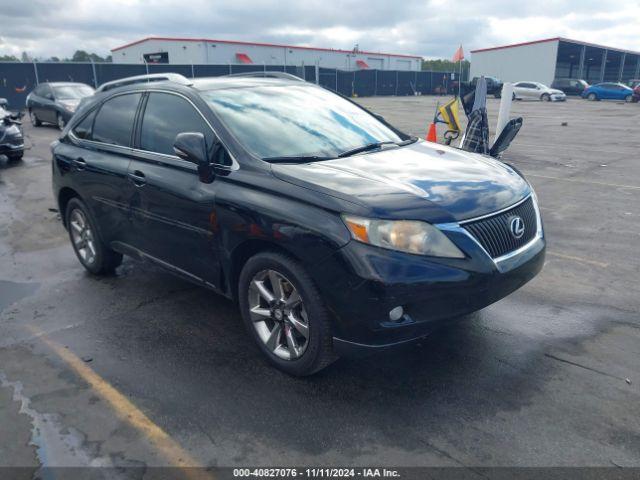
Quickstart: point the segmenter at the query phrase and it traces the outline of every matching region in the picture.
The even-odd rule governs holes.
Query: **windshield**
[[[399,136],[374,117],[350,102],[321,88],[307,85],[286,85],[214,90],[202,92],[202,96],[240,142],[259,158],[286,157],[334,157],[345,151],[378,142],[402,142]]]
[[[94,94],[94,89],[87,85],[65,85],[63,86],[54,86],[53,88],[56,99],[63,100],[80,99]]]

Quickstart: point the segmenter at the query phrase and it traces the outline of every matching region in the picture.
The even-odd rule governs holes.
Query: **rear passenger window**
[[[135,116],[141,94],[135,93],[116,96],[106,101],[102,106],[98,112],[94,123],[92,139],[96,141],[115,145],[130,146]]]
[[[169,155],[175,155],[173,148],[174,140],[178,133],[187,132],[200,132],[204,134],[209,148],[213,145],[213,135],[210,128],[196,109],[184,98],[172,94],[152,92],[149,96],[145,110],[141,130],[140,148],[144,150]]]
[[[95,119],[96,110],[93,110],[82,120],[73,128],[73,133],[77,138],[82,139],[89,140],[92,138],[91,133],[94,117]]]

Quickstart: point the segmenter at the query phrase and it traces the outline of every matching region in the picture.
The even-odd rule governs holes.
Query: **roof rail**
[[[286,79],[296,81],[305,82],[305,80],[295,75],[288,73],[276,71],[252,71],[254,72],[238,73],[228,74],[224,77],[252,77],[271,78],[275,78]]]
[[[180,74],[176,73],[153,73],[155,74],[150,74],[127,77],[104,83],[97,88],[96,93],[102,92],[123,86],[141,83],[167,81],[178,83],[184,85],[192,85],[192,81]]]

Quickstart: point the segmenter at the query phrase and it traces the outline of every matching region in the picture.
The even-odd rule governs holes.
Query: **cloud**
[[[430,58],[450,58],[460,43],[466,50],[549,37],[561,36],[640,51],[640,11],[632,3],[622,4],[608,0],[542,0],[535,2],[516,2],[504,0],[489,0],[471,3],[463,0],[410,0],[391,2],[387,0],[341,0],[334,2],[323,0],[231,0],[212,2],[208,0],[116,0],[105,2],[74,0],[34,0],[27,2],[0,0],[0,54],[20,55],[23,50],[43,59],[50,56],[69,57],[77,48],[106,55],[112,48],[146,36],[167,36],[198,37],[297,44],[334,48],[352,48],[357,42],[361,49],[421,55]]]

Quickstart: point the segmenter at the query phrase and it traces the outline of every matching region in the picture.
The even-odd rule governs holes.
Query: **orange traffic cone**
[[[437,143],[437,135],[436,124],[432,122],[429,126],[428,131],[426,138],[427,141]]]

